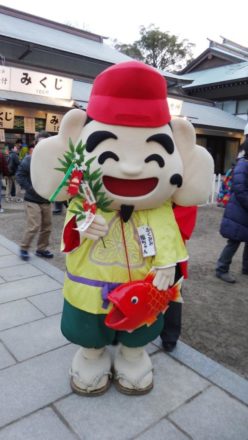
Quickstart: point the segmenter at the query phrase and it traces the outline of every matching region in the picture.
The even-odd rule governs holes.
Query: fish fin
[[[169,307],[168,304],[162,312],[162,314],[165,314],[166,310],[167,311]]]
[[[154,316],[152,316],[146,320],[146,325],[149,327],[156,321],[157,317],[153,315]]]
[[[144,281],[152,283],[152,280],[153,282],[155,276],[155,272],[151,271],[149,272],[148,273],[145,278]]]

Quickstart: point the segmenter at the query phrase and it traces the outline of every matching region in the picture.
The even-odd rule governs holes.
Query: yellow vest
[[[122,283],[130,281],[128,269],[129,264],[132,280],[144,279],[152,267],[167,267],[188,259],[188,255],[172,210],[171,202],[167,202],[160,207],[155,209],[135,211],[127,223],[122,222],[118,212],[114,211],[106,213],[98,209],[97,213],[104,217],[108,225],[108,233],[104,238],[93,241],[85,238],[81,245],[66,256],[67,271],[73,276],[86,278],[90,280],[103,281],[107,283]],[[75,307],[87,312],[97,314],[106,314],[110,310],[102,307],[101,288],[74,281],[65,275],[64,294],[67,301]],[[153,233],[155,243],[156,255],[144,258],[137,229],[141,226],[149,226]],[[74,214],[69,211],[74,208],[77,199],[74,199],[68,207],[65,226]]]

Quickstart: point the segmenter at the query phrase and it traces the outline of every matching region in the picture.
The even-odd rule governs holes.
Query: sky
[[[248,29],[247,25],[248,5],[247,0],[236,0],[232,2],[225,0],[209,0],[205,2],[198,0],[98,0],[18,0],[0,0],[0,5],[6,6],[35,15],[83,29],[109,38],[109,41],[116,39],[121,43],[131,43],[138,39],[140,26],[148,27],[152,23],[162,31],[178,36],[180,40],[186,39],[195,45],[193,52],[195,57],[209,47],[209,39],[219,42],[223,41],[220,37],[224,37],[242,45],[248,47]]]

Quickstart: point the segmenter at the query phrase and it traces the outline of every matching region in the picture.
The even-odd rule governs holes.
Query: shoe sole
[[[224,279],[220,276],[216,275],[217,278],[229,284],[233,284],[236,283],[236,280],[229,280],[229,281]]]
[[[35,254],[37,257],[49,259],[54,258],[54,255],[50,256],[40,255],[36,253]]]
[[[125,387],[121,385],[118,379],[114,379],[114,381],[113,382],[118,392],[119,392],[126,395],[130,395],[136,396],[148,394],[153,388],[153,382],[143,389],[132,389]]]
[[[78,387],[77,386],[73,381],[73,377],[72,379],[71,377],[70,384],[72,391],[78,395],[88,397],[100,396],[106,393],[106,392],[109,388],[111,384],[111,380],[109,378],[106,384],[102,387],[96,390],[90,392],[82,389]]]

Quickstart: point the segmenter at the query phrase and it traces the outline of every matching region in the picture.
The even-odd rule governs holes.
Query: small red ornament
[[[90,207],[90,211],[94,214],[96,213],[97,208],[96,204],[92,204]]]
[[[71,175],[67,191],[70,195],[74,196],[78,194],[79,190],[79,187],[83,177],[83,172],[79,170],[73,170],[72,174]]]
[[[94,214],[96,213],[97,207],[95,203],[91,204],[86,200],[85,200],[82,205],[84,209],[84,211],[89,211],[89,210]]]
[[[87,200],[83,201],[83,204],[82,204],[84,211],[88,211],[90,209],[90,205],[88,201]]]

